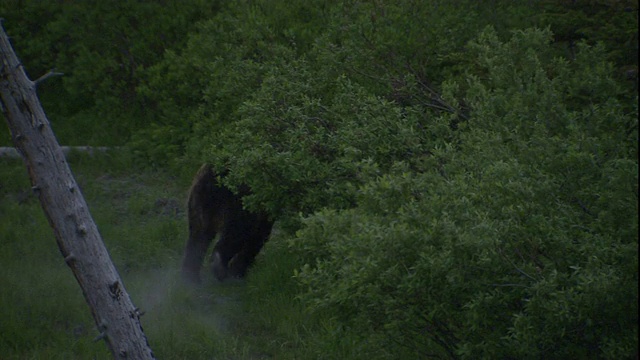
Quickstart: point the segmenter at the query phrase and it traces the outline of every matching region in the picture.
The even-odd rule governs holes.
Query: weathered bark
[[[13,143],[22,155],[32,182],[32,189],[38,196],[44,211],[54,231],[57,242],[65,261],[77,279],[100,332],[99,338],[104,339],[115,359],[154,359],[153,355],[141,326],[139,311],[134,306],[104,245],[79,188],[73,176],[36,95],[36,83],[28,79],[12,48],[4,29],[0,26],[0,98],[2,111],[11,131]]]
[[[114,148],[109,147],[103,147],[81,146],[61,146],[62,152],[66,156],[73,152],[77,152],[89,155],[94,155],[95,153],[106,152]],[[20,158],[22,157],[20,153],[16,148],[12,147],[0,147],[0,158]]]

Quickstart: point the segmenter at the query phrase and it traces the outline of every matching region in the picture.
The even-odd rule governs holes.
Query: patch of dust
[[[227,333],[232,330],[232,324],[233,314],[241,310],[241,304],[238,287],[243,285],[243,280],[234,280],[217,283],[205,276],[202,286],[194,286],[183,283],[178,268],[161,268],[128,275],[130,279],[126,284],[135,305],[139,307],[144,316],[142,318],[143,326],[168,327],[165,331],[185,331],[196,323],[198,327],[211,328],[212,332]]]

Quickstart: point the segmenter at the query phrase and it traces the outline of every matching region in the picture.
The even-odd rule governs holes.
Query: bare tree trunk
[[[81,146],[61,146],[62,151],[65,156],[68,156],[70,153],[75,152],[86,154],[91,156],[98,153],[104,153],[112,149],[118,149],[113,147],[103,147]],[[20,158],[22,157],[20,153],[16,148],[12,147],[0,147],[0,158]]]
[[[44,211],[54,231],[59,248],[67,264],[73,272],[82,290],[100,332],[99,338],[104,339],[115,359],[154,359],[153,355],[141,326],[139,310],[134,306],[105,247],[87,206],[54,135],[36,94],[38,79],[34,82],[28,79],[12,48],[6,33],[0,23],[0,105],[10,128],[14,144],[24,158],[34,190],[38,196]]]

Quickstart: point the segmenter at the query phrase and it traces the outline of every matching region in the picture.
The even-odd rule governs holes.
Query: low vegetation
[[[144,313],[142,323],[156,357],[160,359],[208,359],[212,358],[249,359],[275,358],[282,359],[314,358],[327,351],[333,351],[331,356],[341,357],[353,354],[348,342],[323,331],[336,323],[330,318],[310,315],[301,301],[296,299],[297,287],[291,274],[299,264],[291,255],[281,233],[277,230],[246,281],[233,280],[217,284],[211,274],[205,274],[205,285],[196,289],[182,283],[178,272],[187,231],[183,204],[190,179],[177,177],[164,172],[136,169],[127,155],[111,153],[94,157],[73,153],[70,163],[105,242],[131,296]],[[1,262],[5,270],[0,275],[0,282],[5,290],[0,297],[0,331],[3,335],[0,344],[4,359],[59,359],[82,358],[110,359],[111,355],[103,343],[94,341],[98,332],[78,286],[56,247],[55,240],[37,199],[30,191],[28,177],[20,160],[3,158],[0,162],[0,238],[2,242]],[[341,348],[332,349],[324,340],[340,343]]]

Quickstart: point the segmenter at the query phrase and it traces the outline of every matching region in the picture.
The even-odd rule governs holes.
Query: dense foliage
[[[120,145],[129,140],[132,132],[151,126],[155,106],[139,95],[137,88],[145,81],[147,69],[162,60],[166,49],[182,46],[186,40],[186,33],[193,29],[197,21],[208,17],[217,10],[216,1],[193,0],[188,2],[170,0],[164,1],[126,1],[108,2],[97,0],[70,2],[55,1],[3,0],[0,4],[0,14],[5,20],[3,24],[13,43],[15,49],[31,79],[36,79],[52,69],[65,75],[53,78],[39,85],[39,96],[61,142],[66,145],[84,145],[88,143],[103,145]]]
[[[33,57],[46,46],[55,48],[32,66],[40,71],[51,62],[68,65],[73,75],[64,81],[64,92],[75,99],[68,105],[52,105],[54,113],[78,120],[79,114],[112,114],[114,126],[132,134],[129,144],[141,162],[184,169],[204,160],[230,172],[224,183],[233,188],[246,183],[254,192],[245,198],[246,207],[267,209],[278,220],[288,244],[288,255],[296,258],[295,280],[298,298],[311,312],[332,319],[325,331],[349,339],[353,358],[634,358],[638,343],[638,193],[637,2],[493,1],[491,5],[475,1],[324,1],[238,1],[210,7],[199,1],[171,3],[176,16],[169,16],[154,2],[139,2],[108,9],[85,5],[33,5],[21,15],[51,13],[54,21],[16,25],[16,32],[41,31],[24,45],[23,57]],[[69,22],[82,18],[91,37],[64,35]],[[103,13],[114,20],[98,24],[90,20]]]
[[[340,211],[326,210],[306,219],[306,227],[297,234],[293,248],[302,250],[310,262],[297,276],[309,287],[305,297],[318,310],[336,311],[336,315],[365,328],[380,341],[407,346],[419,357],[436,354],[467,358],[551,358],[588,357],[596,352],[607,358],[619,358],[633,353],[637,315],[637,285],[637,209],[636,115],[623,112],[621,105],[605,96],[582,109],[570,109],[573,95],[595,86],[606,86],[606,94],[616,93],[616,85],[607,78],[607,69],[593,66],[599,49],[582,48],[575,63],[559,60],[546,64],[539,58],[546,50],[549,34],[541,31],[518,32],[507,42],[499,41],[492,30],[486,30],[470,47],[476,54],[477,63],[486,70],[487,80],[471,78],[467,98],[473,111],[453,141],[433,148],[420,171],[411,171],[406,155],[391,171],[359,188],[356,208]],[[588,73],[591,77],[588,84],[574,83]]]

